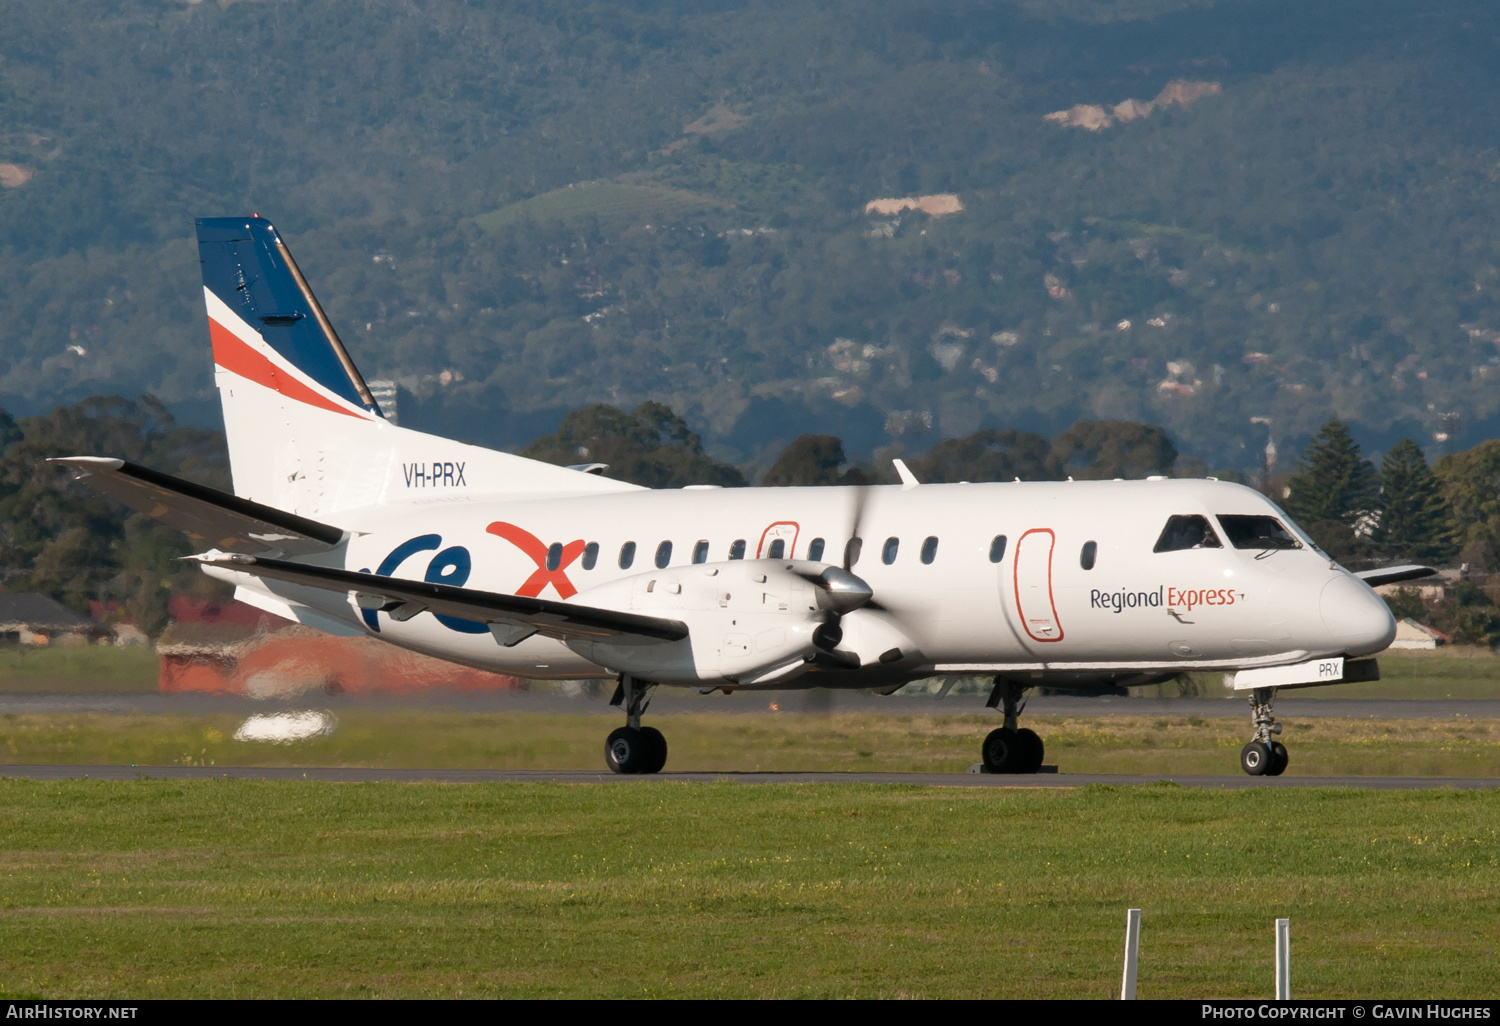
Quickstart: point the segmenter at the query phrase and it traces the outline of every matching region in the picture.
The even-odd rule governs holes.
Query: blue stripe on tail
[[[356,406],[381,413],[330,325],[325,332],[322,313],[304,280],[299,286],[299,273],[270,221],[257,215],[246,217],[197,219],[196,224],[204,285],[262,336],[277,353],[328,390]]]

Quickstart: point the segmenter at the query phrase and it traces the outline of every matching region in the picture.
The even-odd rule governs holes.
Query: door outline
[[[769,525],[763,532],[757,547],[755,559],[761,559],[769,542],[779,539],[788,540],[786,555],[782,558],[794,558],[796,544],[800,531],[800,525],[793,521],[778,521]],[[790,532],[783,530],[777,528],[790,528]]]
[[[1017,542],[1015,552],[1012,558],[1013,569],[1012,573],[1017,615],[1023,629],[1030,639],[1039,643],[1051,643],[1063,640],[1064,632],[1056,611],[1052,578],[1056,541],[1055,533],[1049,528],[1032,528],[1023,533]],[[1049,541],[1047,556],[1047,598],[1056,632],[1056,637],[1040,637],[1032,631],[1026,613],[1026,606],[1021,597],[1019,576],[1022,555],[1026,541],[1032,534],[1047,534]]]

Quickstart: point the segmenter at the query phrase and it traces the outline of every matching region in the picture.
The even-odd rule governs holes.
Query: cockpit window
[[[1237,549],[1262,550],[1297,549],[1303,546],[1276,518],[1262,515],[1219,515],[1218,520],[1233,547]]]
[[[1193,514],[1171,516],[1157,541],[1153,551],[1157,553],[1200,548],[1222,548],[1222,544],[1205,516]]]

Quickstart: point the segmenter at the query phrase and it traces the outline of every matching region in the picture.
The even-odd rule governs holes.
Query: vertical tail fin
[[[269,221],[254,214],[249,217],[200,219],[196,222],[206,307],[236,493],[284,509],[316,508],[322,460],[316,442],[330,433],[326,421],[380,422],[382,413],[281,238]]]
[[[363,416],[381,416],[378,405],[281,238],[269,221],[256,215],[246,218],[198,219],[196,226],[216,364],[286,395],[328,409]]]
[[[255,216],[199,219],[196,223],[207,313],[236,494],[305,517],[441,494],[579,493],[629,489],[633,486],[404,429],[388,422],[278,233],[267,219]]]

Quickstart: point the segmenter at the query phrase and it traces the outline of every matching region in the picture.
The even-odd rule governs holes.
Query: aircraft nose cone
[[[1370,655],[1383,650],[1394,640],[1396,629],[1395,620],[1385,602],[1362,582],[1351,576],[1342,574],[1326,583],[1320,597],[1320,610],[1327,631],[1352,656]]]

